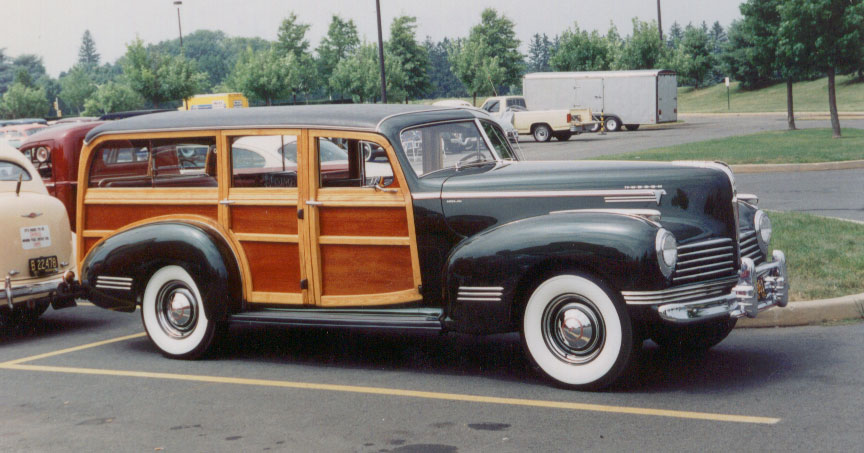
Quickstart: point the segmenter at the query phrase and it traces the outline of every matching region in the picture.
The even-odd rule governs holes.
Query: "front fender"
[[[666,281],[657,264],[655,238],[659,228],[657,224],[634,216],[607,213],[572,212],[551,214],[521,220],[502,225],[463,240],[451,253],[447,261],[444,293],[448,298],[449,327],[459,331],[476,332],[497,332],[510,330],[514,304],[519,301],[519,292],[531,289],[525,287],[544,275],[557,270],[568,269],[591,273],[602,279],[613,289],[624,290],[637,288],[645,290],[662,287]]]
[[[222,319],[227,313],[239,310],[242,298],[239,266],[232,250],[218,233],[204,226],[180,221],[162,221],[131,228],[113,235],[96,245],[88,254],[81,267],[81,282],[88,289],[91,302],[98,306],[123,311],[134,311],[135,305],[139,304],[149,278],[158,269],[167,265],[179,265],[185,268],[194,279],[205,302],[205,310],[209,319]]]

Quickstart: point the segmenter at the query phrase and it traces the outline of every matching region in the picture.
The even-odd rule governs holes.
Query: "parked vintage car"
[[[49,193],[62,201],[69,216],[70,223],[74,230],[76,209],[78,166],[80,153],[84,138],[89,131],[103,122],[93,121],[91,122],[67,123],[55,125],[42,131],[38,134],[27,138],[21,144],[19,148],[22,153],[29,158],[38,171]]]
[[[42,124],[17,124],[15,125],[10,125],[0,128],[0,139],[5,140],[10,145],[15,148],[19,148],[21,143],[25,138],[34,134],[47,127]]]
[[[483,112],[402,104],[285,107],[164,113],[106,123],[90,131],[81,158],[77,214],[80,275],[94,305],[131,312],[140,304],[144,326],[152,342],[169,358],[201,357],[228,323],[467,332],[481,334],[520,330],[528,355],[544,373],[563,386],[601,388],[621,376],[642,340],[651,336],[661,344],[706,348],[724,339],[738,319],[788,301],[784,253],[770,250],[771,223],[752,197],[737,194],[732,172],[725,164],[698,162],[522,162],[513,152],[502,131]],[[204,174],[215,183],[203,186],[179,173],[161,174],[161,156],[193,142],[208,148]],[[246,161],[242,144],[260,136],[296,145],[297,164]],[[391,176],[369,176],[364,155],[367,145],[383,149]],[[340,172],[324,165],[321,155],[335,143],[348,154]],[[120,172],[111,157],[130,148],[143,165]],[[454,131],[477,144],[468,151],[447,153],[445,144]],[[159,178],[177,182],[159,186]]]
[[[0,307],[0,326],[4,326],[30,323],[40,316],[51,304],[56,309],[74,306],[77,289],[73,267],[72,238],[68,219],[62,203],[49,195],[32,164],[16,149],[0,144],[0,236],[3,242],[3,253],[0,257],[0,266],[4,279],[4,290]]]

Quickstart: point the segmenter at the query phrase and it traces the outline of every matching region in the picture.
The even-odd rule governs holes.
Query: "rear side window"
[[[217,187],[215,137],[195,137],[146,140],[114,140],[103,143],[96,149],[91,163],[88,187],[113,188],[144,187]]]
[[[19,177],[23,181],[30,181],[32,176],[22,167],[16,163],[5,161],[0,161],[0,181],[18,181]]]
[[[238,136],[230,139],[230,146],[232,174],[232,187],[239,188],[297,188],[297,145],[298,137],[294,135],[257,135],[255,136]]]
[[[516,106],[526,108],[526,105],[524,99],[518,98],[507,99],[507,107],[511,107]]]

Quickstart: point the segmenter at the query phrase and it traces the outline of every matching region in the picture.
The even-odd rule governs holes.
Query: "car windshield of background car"
[[[459,167],[464,165],[494,161],[495,157],[487,146],[474,121],[460,121],[419,127],[403,131],[400,136],[402,147],[415,173],[422,176],[441,169]]]

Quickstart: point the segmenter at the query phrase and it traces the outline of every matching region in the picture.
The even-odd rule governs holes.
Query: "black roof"
[[[472,118],[476,115],[464,109],[420,105],[392,104],[341,104],[339,105],[314,105],[205,110],[175,111],[138,116],[107,123],[95,128],[88,133],[84,143],[89,142],[100,135],[143,131],[190,130],[267,127],[310,127],[376,131],[383,120],[412,113],[433,112],[435,117],[448,116],[453,119]]]

